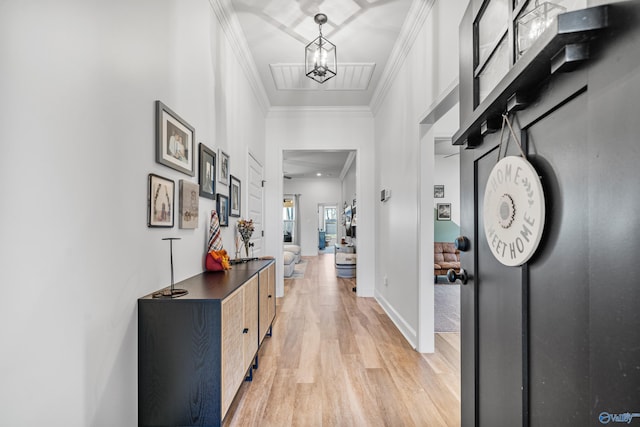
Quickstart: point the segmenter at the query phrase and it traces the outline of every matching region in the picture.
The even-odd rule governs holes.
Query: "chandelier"
[[[336,46],[328,40],[322,36],[322,25],[327,22],[327,15],[320,13],[315,15],[314,20],[319,26],[319,36],[305,47],[305,72],[306,76],[322,84],[333,77],[337,74],[337,63]]]

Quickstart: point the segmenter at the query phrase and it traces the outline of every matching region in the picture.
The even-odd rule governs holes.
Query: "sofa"
[[[434,242],[434,283],[437,283],[437,276],[446,276],[449,269],[454,269],[458,274],[460,271],[460,252],[455,247],[454,243],[444,242]]]
[[[283,247],[283,259],[284,277],[291,277],[293,274],[295,268],[295,264],[299,263],[301,259],[301,247],[297,245],[285,244]]]
[[[288,278],[292,276],[295,268],[295,256],[292,252],[284,251],[283,258],[283,271],[284,277]]]
[[[301,260],[301,247],[298,245],[289,244],[285,244],[282,249],[286,252],[291,252],[295,257],[295,261],[294,261],[297,265]]]

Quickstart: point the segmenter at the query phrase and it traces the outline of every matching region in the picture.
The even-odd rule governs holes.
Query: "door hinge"
[[[261,186],[264,187],[266,182],[267,181],[263,180],[261,182]]]
[[[261,237],[264,237],[264,230],[261,230]]]

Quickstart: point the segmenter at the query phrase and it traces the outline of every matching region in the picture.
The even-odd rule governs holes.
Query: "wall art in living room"
[[[449,203],[438,203],[437,206],[437,220],[442,221],[450,221],[451,219],[451,204]]]

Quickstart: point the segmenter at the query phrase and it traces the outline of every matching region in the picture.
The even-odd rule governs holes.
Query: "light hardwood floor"
[[[422,354],[415,352],[373,298],[357,298],[352,289],[353,279],[336,279],[332,255],[321,255],[316,257],[304,257],[307,263],[304,279],[285,279],[285,297],[279,300],[272,338],[267,337],[259,353],[259,369],[254,372],[253,380],[242,385],[224,421],[225,426],[460,426],[460,354],[459,333],[436,334],[436,354]]]

